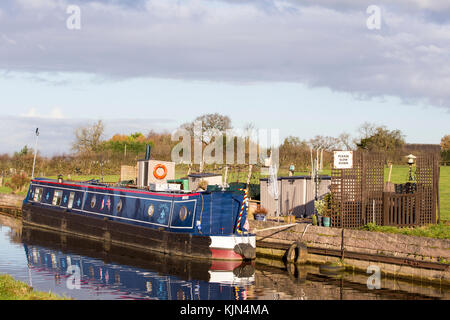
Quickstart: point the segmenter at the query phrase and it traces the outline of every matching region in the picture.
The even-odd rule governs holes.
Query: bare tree
[[[339,139],[333,137],[327,136],[322,136],[318,135],[311,139],[310,139],[309,143],[313,149],[318,150],[318,149],[322,149],[327,151],[331,151],[335,149],[339,149],[340,145],[340,143]]]
[[[341,147],[346,149],[347,150],[351,150],[355,149],[356,146],[353,140],[352,139],[351,135],[345,132],[344,132],[340,134],[338,138]]]
[[[364,122],[358,129],[358,131],[360,135],[360,139],[364,139],[368,138],[372,136],[376,133],[377,129],[378,128],[376,124],[367,122]]]
[[[220,115],[218,112],[213,114],[206,114],[198,117],[192,122],[183,124],[181,128],[186,130],[190,134],[192,138],[197,140],[201,142],[202,148],[202,157],[200,163],[200,172],[204,172],[203,171],[205,160],[205,156],[204,151],[206,147],[212,140],[216,136],[222,135],[225,136],[227,130],[231,128],[231,120],[228,116]],[[200,123],[201,127],[198,127]]]
[[[194,121],[184,124],[180,127],[186,130],[190,133],[192,137],[199,139],[203,144],[208,144],[216,134],[225,134],[227,129],[231,129],[231,119],[227,116],[221,115],[218,113],[213,114],[207,114],[197,117]],[[195,131],[197,123],[201,123],[201,131],[199,132]]]
[[[103,140],[104,125],[101,119],[97,122],[90,126],[80,127],[75,130],[75,140],[72,146],[72,150],[80,154],[84,154],[95,153],[100,151]]]

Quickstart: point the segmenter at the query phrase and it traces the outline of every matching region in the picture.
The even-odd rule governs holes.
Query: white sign
[[[352,169],[353,167],[353,152],[351,151],[335,151],[334,154],[334,168],[337,169]]]

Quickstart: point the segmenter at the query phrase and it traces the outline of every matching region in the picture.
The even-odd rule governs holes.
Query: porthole
[[[152,203],[148,208],[148,216],[151,217],[153,216],[155,209],[154,210],[154,206]]]
[[[183,205],[180,209],[179,213],[179,217],[181,221],[185,221],[187,217],[188,211],[186,207],[184,206]]]
[[[94,194],[91,199],[91,204],[90,202],[91,208],[94,208],[96,204],[96,197]]]
[[[123,206],[122,202],[121,198],[117,204],[116,209],[118,213],[121,212]]]

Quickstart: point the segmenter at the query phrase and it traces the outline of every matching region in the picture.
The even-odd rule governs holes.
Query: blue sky
[[[334,1],[299,2],[294,0],[264,1],[142,0],[130,2],[121,1],[9,0],[0,3],[0,117],[4,124],[0,129],[0,153],[11,152],[34,143],[33,133],[36,126],[40,126],[42,142],[40,150],[45,154],[69,152],[74,128],[101,119],[106,122],[106,135],[151,130],[172,130],[202,114],[217,112],[230,116],[236,128],[251,122],[258,128],[278,128],[282,138],[292,134],[306,140],[318,135],[336,136],[345,131],[356,136],[358,127],[365,121],[401,130],[409,143],[439,143],[443,136],[450,133],[450,20],[450,6],[447,1],[378,1],[382,12],[381,30],[368,30],[366,26],[368,2]],[[66,26],[68,4],[78,4],[81,9],[81,30],[68,30]]]

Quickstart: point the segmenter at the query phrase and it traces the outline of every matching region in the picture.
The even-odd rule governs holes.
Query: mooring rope
[[[302,240],[308,228],[311,224],[308,224],[305,228],[300,239],[301,240]]]
[[[295,223],[293,224],[285,225],[273,227],[268,228],[259,230],[255,230],[254,232],[256,233],[261,232],[273,230],[277,229],[288,228],[298,225],[299,224]]]

